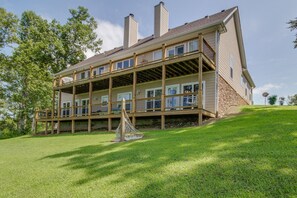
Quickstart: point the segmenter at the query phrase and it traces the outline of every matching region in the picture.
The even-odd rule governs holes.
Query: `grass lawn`
[[[216,123],[200,127],[196,127],[158,131],[145,132],[145,138],[137,141],[121,143],[112,143],[115,134],[104,133],[53,135],[42,137],[24,136],[10,139],[0,140],[0,197],[297,197],[297,107],[255,107],[246,107],[241,115],[220,120]]]

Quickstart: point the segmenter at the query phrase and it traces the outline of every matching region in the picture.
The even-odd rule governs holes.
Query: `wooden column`
[[[51,134],[54,134],[54,119],[55,115],[54,117],[55,111],[55,98],[56,92],[54,89],[53,92],[52,106],[51,121]]]
[[[163,44],[162,47],[162,63],[163,61],[162,66],[162,87],[161,104],[161,129],[165,129],[165,114],[164,116],[165,110],[166,103],[165,105],[165,103],[166,99],[165,101],[166,87],[166,65],[164,64],[165,58],[165,53],[166,55],[165,48],[165,44]]]
[[[125,140],[125,132],[126,124],[124,120],[125,120],[125,113],[124,113],[126,105],[125,100],[126,99],[122,99],[122,103],[121,116],[121,125],[120,138],[120,142],[126,141]]]
[[[108,119],[108,131],[111,131],[112,129],[112,119],[110,118],[112,111],[112,88],[113,84],[111,76],[109,79],[109,86],[108,101],[108,114],[109,118]]]
[[[202,119],[203,113],[202,115],[203,105],[202,88],[202,84],[203,64],[202,58],[203,48],[203,38],[202,34],[199,34],[198,39],[199,37],[199,51],[202,53],[199,53],[198,60],[198,79],[199,85],[198,94],[197,99],[198,97],[198,124],[199,126],[202,125]]]
[[[137,74],[134,70],[133,75],[133,82],[132,97],[132,112],[133,114],[132,119],[132,123],[135,128],[136,125],[136,120],[135,116],[136,112],[136,90],[137,78]]]
[[[92,128],[91,130],[91,123],[92,119],[91,121],[92,111],[92,97],[93,93],[92,95],[93,90],[93,86],[92,82],[89,82],[89,101],[88,116],[88,132],[91,132]]]
[[[60,132],[60,125],[61,111],[61,94],[62,96],[61,92],[61,88],[59,91],[59,97],[58,102],[59,100],[58,105],[58,119],[57,134],[61,133]]]

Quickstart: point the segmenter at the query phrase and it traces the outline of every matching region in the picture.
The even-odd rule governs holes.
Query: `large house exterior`
[[[156,122],[164,130],[167,119],[177,118],[190,119],[196,119],[198,125],[202,124],[203,120],[224,115],[230,107],[235,106],[252,104],[252,91],[255,85],[248,71],[245,54],[238,8],[234,7],[183,25],[172,29],[168,29],[169,14],[162,1],[154,9],[154,35],[141,39],[137,38],[138,25],[132,13],[124,19],[124,42],[122,46],[91,57],[56,74],[53,84],[53,108],[45,111],[37,111],[36,116],[36,122],[45,122],[47,130],[49,122],[53,133],[56,127],[58,133],[62,131],[72,131],[91,130],[104,128],[110,131],[117,126],[119,122],[122,98],[126,99],[126,109],[134,125],[139,126],[146,122],[155,125]]]

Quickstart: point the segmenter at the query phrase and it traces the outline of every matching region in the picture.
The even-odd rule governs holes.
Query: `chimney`
[[[168,32],[169,24],[169,13],[166,9],[164,4],[165,3],[161,1],[158,5],[155,6],[154,15],[154,34],[155,38],[159,37],[163,35]]]
[[[135,21],[134,16],[133,14],[129,14],[129,16],[125,17],[124,24],[124,43],[123,45],[125,49],[128,48],[133,45],[137,43],[138,39],[138,23]]]

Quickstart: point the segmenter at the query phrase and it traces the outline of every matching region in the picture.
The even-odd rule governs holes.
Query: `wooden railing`
[[[90,105],[68,107],[60,108],[60,118],[82,117],[89,116],[104,116],[120,114],[122,101],[114,101],[109,105],[105,103],[92,104],[91,110],[93,111],[89,114]],[[197,109],[197,103],[198,105],[197,96],[197,92],[191,92],[187,93],[178,94],[170,95],[165,95],[164,100],[164,111],[175,111]],[[148,112],[158,112],[162,111],[162,99],[161,95],[156,97],[152,97],[140,98],[135,99],[135,113]],[[46,110],[44,111],[37,111],[37,119],[51,119],[51,110]],[[126,100],[126,109],[127,113],[132,113],[133,107],[133,100]],[[57,111],[54,112],[54,118],[57,118]],[[110,105],[111,107],[110,111],[107,110]],[[110,112],[110,114],[107,113]]]
[[[141,67],[165,61],[177,59],[199,53],[199,50],[192,51],[190,52],[186,52],[182,54],[168,57],[163,54],[162,55],[162,57],[164,58],[155,60],[151,57],[155,50],[156,51],[161,50],[161,48],[158,48],[158,49],[140,54],[135,54],[134,57],[134,65],[127,68],[118,69],[120,70],[115,69],[115,63],[119,61],[120,60],[112,61],[108,64],[104,64],[105,69],[104,72],[100,73],[101,74],[96,73],[96,75],[93,75],[93,70],[101,67],[103,66],[90,67],[89,69],[85,69],[78,72],[78,73],[74,72],[72,76],[68,75],[64,76],[59,76],[58,78],[54,79],[53,86],[56,87],[74,83],[75,82],[86,81],[92,78],[96,78],[113,73],[119,72],[137,67]],[[201,52],[211,61],[215,64],[216,54],[215,50],[213,49],[205,39],[201,39],[203,40],[203,47]],[[81,73],[85,72],[89,73],[89,75],[85,74],[85,78],[82,79],[78,78]],[[162,50],[162,54],[163,53],[166,53],[166,49],[171,46],[167,46]],[[183,43],[185,43],[185,41],[183,41],[183,42],[175,44],[176,45]],[[149,58],[143,58],[146,54]],[[131,59],[131,57],[128,58]]]

